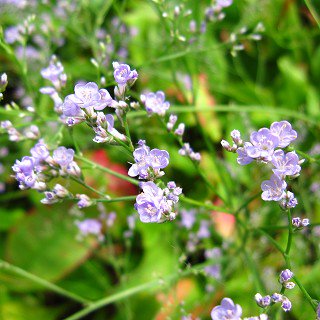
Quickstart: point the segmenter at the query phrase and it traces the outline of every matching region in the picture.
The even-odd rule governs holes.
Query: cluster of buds
[[[41,70],[41,76],[45,79],[49,80],[53,85],[56,91],[59,91],[66,85],[67,77],[66,73],[64,73],[64,68],[62,64],[55,55],[53,55],[50,60],[49,65],[48,67]]]
[[[310,223],[309,219],[307,218],[302,219],[299,217],[294,217],[292,220],[292,225],[297,229],[303,229],[303,228],[308,226]]]
[[[292,307],[291,301],[285,296],[281,294],[277,293],[272,294],[271,296],[267,295],[268,296],[263,296],[259,293],[258,292],[255,296],[255,300],[258,306],[262,308],[265,308],[275,303],[281,303],[281,308],[286,312],[290,311]]]
[[[167,129],[169,132],[173,132],[179,139],[182,143],[182,139],[185,131],[185,125],[184,123],[180,123],[174,131],[174,129],[174,127],[178,119],[177,115],[172,114],[169,116],[169,120],[167,124]],[[180,155],[189,157],[191,160],[196,161],[200,161],[201,159],[201,154],[193,150],[189,143],[183,143],[182,147],[179,151]]]
[[[5,130],[9,136],[9,140],[15,142],[24,140],[29,139],[34,140],[38,140],[40,137],[40,133],[39,129],[36,125],[32,125],[23,129],[22,131],[18,131],[9,120],[5,120],[0,123],[1,128]]]
[[[279,281],[282,285],[284,287],[287,289],[293,289],[295,287],[295,283],[291,281],[288,281],[293,277],[293,273],[288,269],[284,269],[286,270],[281,271],[279,279]]]
[[[23,190],[31,188],[44,193],[45,198],[40,201],[45,204],[50,204],[60,201],[58,200],[71,196],[68,190],[59,184],[56,184],[52,190],[48,187],[47,182],[56,177],[61,176],[65,177],[68,176],[81,177],[81,170],[75,161],[73,161],[74,153],[73,149],[68,149],[64,147],[59,147],[53,151],[52,157],[46,145],[41,141],[30,150],[31,156],[26,156],[21,159],[16,161],[12,168],[15,173],[15,177],[19,184],[19,188]]]

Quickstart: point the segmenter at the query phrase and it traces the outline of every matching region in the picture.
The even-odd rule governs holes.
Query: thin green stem
[[[293,233],[292,218],[291,211],[289,208],[288,213],[288,236],[286,248],[285,253],[285,255],[289,257],[289,255],[291,248],[293,237]]]
[[[317,303],[311,298],[311,297],[299,280],[295,275],[293,278],[293,279],[298,286],[300,290],[308,301],[309,303],[312,307],[315,312],[316,310]]]
[[[96,202],[105,202],[109,203],[114,202],[129,201],[133,201],[135,200],[137,196],[123,196],[125,197],[120,197],[108,199],[95,199]]]
[[[76,177],[72,176],[70,176],[71,179],[79,184],[83,186],[89,190],[103,197],[107,196],[102,192],[88,185],[82,180]]]
[[[89,305],[90,301],[64,289],[48,281],[28,272],[3,260],[0,259],[0,270],[5,270],[14,274],[20,276],[29,280],[34,283],[38,284],[47,289],[57,293],[57,294],[61,295],[85,305]]]
[[[109,174],[121,179],[129,182],[133,184],[138,186],[139,185],[139,181],[136,180],[125,175],[121,174],[106,167],[100,165],[87,159],[87,158],[77,155],[75,155],[75,158],[91,166],[92,169],[98,169]]]
[[[229,214],[234,215],[232,212],[225,208],[217,206],[214,205],[206,202],[203,202],[192,199],[185,196],[181,196],[180,199],[180,201],[194,205],[198,207],[201,207],[209,209],[216,211],[223,212]]]
[[[148,290],[154,290],[158,289],[162,287],[167,283],[174,281],[175,279],[183,277],[192,274],[196,274],[203,270],[206,265],[207,267],[208,262],[201,264],[189,268],[183,271],[178,271],[177,273],[142,284],[119,292],[104,298],[92,303],[87,307],[65,319],[66,320],[75,320],[80,319],[89,314],[105,306],[110,304],[127,298],[135,294]],[[212,263],[211,261],[208,263]]]
[[[177,106],[171,106],[170,111],[177,114],[181,113],[204,112],[213,112],[211,111],[222,113],[234,112],[237,113],[254,113],[254,112],[266,114],[266,113],[273,114],[281,115],[287,118],[293,118],[298,119],[311,124],[319,128],[320,126],[319,122],[313,118],[300,112],[294,111],[290,107],[284,108],[276,108],[272,106],[263,106],[249,105],[251,106],[243,105],[216,105],[211,107],[209,106],[200,106],[196,108],[193,106],[186,106],[181,105]],[[141,111],[137,111],[127,115],[131,117],[145,116],[146,112],[145,110]]]
[[[276,248],[280,251],[283,256],[285,252],[283,249],[278,243],[278,242],[273,239],[268,232],[267,232],[261,228],[257,228],[255,229],[251,229],[250,231],[255,233],[259,233],[265,236]]]
[[[125,131],[127,139],[128,139],[129,145],[131,152],[135,151],[134,150],[134,146],[133,146],[131,137],[129,128],[127,118],[125,113],[123,116],[123,124]]]

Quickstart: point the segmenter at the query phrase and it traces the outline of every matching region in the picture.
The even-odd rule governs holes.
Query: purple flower
[[[158,187],[155,183],[151,182],[144,182],[140,184],[143,192],[137,196],[135,206],[135,208],[138,212],[140,216],[140,220],[147,223],[152,222],[159,222],[166,208],[165,204],[166,200],[162,189]]]
[[[166,150],[152,149],[149,153],[146,158],[146,161],[147,165],[148,165],[154,169],[162,169],[166,167],[169,163],[169,154]]]
[[[98,90],[98,86],[95,82],[90,82],[85,84],[77,84],[74,89],[74,94],[69,95],[66,97],[72,101],[76,104],[81,108],[87,108],[92,107],[96,110],[103,110],[106,106],[110,106],[113,100],[107,90],[103,89]]]
[[[253,132],[250,136],[250,140],[252,144],[252,146],[247,146],[246,151],[248,156],[252,158],[257,158],[264,161],[271,161],[274,150],[279,144],[279,138],[272,134],[269,129],[265,128],[261,128],[258,132]]]
[[[12,168],[14,172],[18,173],[22,173],[23,175],[28,176],[32,174],[33,172],[35,162],[33,158],[28,156],[24,156],[21,161],[17,160],[16,161]]]
[[[239,320],[242,318],[240,318],[242,314],[242,309],[239,305],[235,305],[233,301],[229,298],[224,298],[219,306],[214,307],[211,312],[211,316],[212,320]]]
[[[195,210],[181,210],[180,215],[181,213],[181,225],[185,227],[187,230],[191,229],[195,222]]]
[[[297,133],[294,129],[293,131],[291,124],[287,121],[282,121],[278,122],[275,122],[271,124],[270,131],[272,134],[278,137],[279,141],[278,147],[283,148],[287,147],[289,144],[297,138]]]
[[[130,168],[127,174],[132,177],[139,176],[140,179],[147,179],[150,174],[153,174],[157,176],[162,176],[164,173],[159,170],[165,168],[169,163],[169,154],[166,150],[152,149],[150,152],[150,148],[145,144],[145,141],[141,140],[139,142],[139,146],[133,153],[134,158],[135,162]],[[152,173],[150,171],[150,169],[154,169]]]
[[[83,113],[79,105],[74,102],[70,97],[70,95],[66,97],[62,106],[62,111],[65,116],[69,117],[73,117],[82,116]]]
[[[120,85],[123,86],[130,82],[130,84],[134,84],[132,83],[138,78],[138,74],[136,70],[131,70],[129,65],[125,64],[120,64],[117,62],[113,62],[114,74],[115,81]]]
[[[5,39],[8,44],[12,44],[15,42],[19,42],[22,40],[21,29],[19,26],[12,26],[7,28],[6,27],[5,34]]]
[[[210,236],[209,225],[208,221],[204,220],[203,219],[200,223],[200,225],[197,235],[199,239],[209,238]]]
[[[147,178],[148,174],[147,172],[148,166],[146,162],[146,158],[150,150],[150,149],[146,144],[145,146],[145,141],[141,140],[139,142],[139,148],[135,149],[133,153],[134,159],[136,163],[131,166],[128,172],[128,176],[134,177],[139,175],[139,178],[143,179]]]
[[[48,67],[41,70],[41,75],[43,78],[48,80],[52,82],[55,88],[59,89],[65,85],[67,78],[66,73],[65,75],[63,66],[60,61],[57,60],[56,56],[52,56]]]
[[[36,163],[38,163],[47,159],[49,155],[49,152],[45,144],[38,142],[34,147],[30,149],[30,152],[32,156]]]
[[[248,157],[247,149],[250,147],[252,147],[252,144],[248,142],[246,142],[243,147],[238,148],[236,151],[238,155],[238,156],[237,160],[238,164],[242,165],[246,165],[251,163],[254,159],[249,156]]]
[[[221,269],[220,265],[214,264],[215,265],[207,266],[204,269],[204,270],[207,275],[213,278],[218,280],[221,279]]]
[[[264,201],[278,201],[285,197],[285,190],[287,185],[285,181],[284,181],[278,176],[274,174],[273,174],[270,179],[270,180],[263,181],[261,184],[261,188],[263,192],[261,196]]]
[[[142,102],[145,104],[146,110],[149,114],[151,114],[155,113],[161,116],[164,116],[166,112],[169,108],[170,107],[170,103],[166,101],[165,100],[165,96],[164,92],[160,91],[155,92],[157,93],[153,93],[151,92],[149,93],[144,95],[144,94],[140,96]]]
[[[317,307],[316,314],[317,312],[317,319],[320,319],[320,302]]]
[[[216,5],[223,8],[223,7],[227,7],[232,5],[233,1],[234,0],[217,0]]]
[[[275,167],[276,168],[272,170],[276,175],[280,175],[287,176],[285,175],[292,176],[297,174],[300,172],[301,168],[299,164],[299,158],[295,152],[289,152],[285,154],[284,151],[279,149],[274,152],[272,159],[272,163]]]
[[[53,153],[53,160],[61,166],[63,167],[67,167],[73,160],[74,154],[74,150],[72,149],[68,149],[62,146],[63,147],[58,147]]]
[[[79,230],[79,239],[83,239],[82,238],[87,236],[92,235],[96,236],[100,241],[103,240],[102,230],[102,226],[101,222],[95,219],[85,219],[87,220],[80,221],[76,221],[75,223]]]

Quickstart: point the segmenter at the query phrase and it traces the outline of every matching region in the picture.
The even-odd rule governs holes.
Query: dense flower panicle
[[[219,306],[214,307],[211,312],[211,316],[212,320],[241,320],[242,310],[241,306],[234,303],[230,298],[224,298]]]
[[[250,137],[250,142],[244,142],[241,138],[241,133],[237,130],[232,130],[231,135],[233,142],[232,147],[225,139],[220,142],[226,151],[238,153],[237,162],[241,165],[247,165],[255,160],[260,162],[272,164],[273,174],[270,179],[262,182],[261,187],[263,192],[261,196],[264,201],[278,201],[280,206],[286,210],[295,207],[298,203],[292,192],[286,190],[286,186],[285,177],[289,176],[294,178],[298,176],[301,170],[300,164],[305,160],[299,160],[298,155],[294,152],[290,152],[286,153],[282,150],[276,148],[282,148],[286,147],[297,138],[297,133],[292,128],[291,124],[287,121],[281,121],[272,123],[270,129],[266,128],[262,128],[256,132],[253,132]]]
[[[294,129],[293,131],[291,124],[287,121],[282,121],[278,122],[273,122],[270,128],[270,132],[275,136],[278,137],[279,141],[278,147],[283,148],[287,147],[287,146],[297,138],[297,133]]]
[[[167,101],[165,101],[165,95],[163,91],[158,91],[155,93],[151,92],[140,96],[141,101],[145,104],[146,110],[149,114],[153,114],[155,113],[161,116],[164,116],[166,112],[169,108],[171,104]]]
[[[97,84],[93,82],[89,82],[85,84],[81,83],[76,85],[74,89],[74,94],[69,95],[65,98],[70,100],[74,103],[81,108],[86,109],[91,107],[96,110],[103,110],[107,106],[111,106],[113,101],[113,100],[107,90],[103,89],[99,89]]]
[[[53,160],[61,166],[63,167],[67,167],[73,160],[74,154],[74,150],[72,149],[68,149],[64,147],[58,147],[53,153]]]
[[[156,177],[160,177],[165,174],[160,170],[165,168],[169,163],[169,153],[165,150],[154,149],[150,150],[150,148],[146,145],[144,140],[141,140],[138,142],[139,146],[133,153],[135,163],[129,168],[128,175],[132,177],[139,176],[140,179],[152,179]]]
[[[273,156],[271,161],[275,168],[273,171],[276,175],[283,176],[293,176],[298,174],[301,170],[301,168],[299,164],[299,158],[295,152],[292,152],[284,153],[284,151],[280,149],[274,152]]]
[[[130,66],[126,64],[119,64],[118,62],[114,62],[112,63],[114,70],[114,78],[118,85],[123,86],[127,84],[132,85],[137,78],[138,78],[138,74],[136,70],[131,70]]]
[[[278,176],[274,174],[273,174],[270,179],[270,180],[263,181],[261,184],[261,188],[263,192],[261,196],[263,200],[268,201],[278,201],[284,198],[285,196],[285,190],[287,185],[285,181],[284,181]]]
[[[171,220],[175,218],[174,205],[178,202],[179,198],[178,196],[173,193],[179,194],[182,192],[177,187],[171,190],[169,188],[163,189],[159,188],[153,181],[139,183],[142,191],[136,198],[135,209],[138,211],[141,221],[146,223],[153,222],[161,222],[167,220]],[[175,197],[170,197],[170,195],[174,195]]]

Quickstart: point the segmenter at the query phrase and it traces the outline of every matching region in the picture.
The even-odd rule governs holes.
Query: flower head
[[[279,138],[276,136],[272,134],[270,130],[266,128],[261,128],[258,132],[254,132],[250,135],[250,139],[252,146],[248,146],[246,149],[247,155],[252,158],[257,158],[264,161],[271,161],[274,150],[279,144]]]
[[[273,174],[270,179],[270,180],[263,181],[261,184],[261,188],[263,192],[261,196],[264,201],[278,201],[285,197],[285,190],[287,185],[285,181],[283,180],[278,176],[274,174]]]
[[[155,93],[149,92],[151,93],[141,95],[141,101],[145,104],[146,110],[149,114],[151,114],[155,113],[161,115],[159,116],[164,116],[166,112],[169,108],[171,104],[167,101],[165,101],[165,96],[164,92],[160,91],[158,91]]]
[[[91,107],[97,110],[102,110],[107,106],[111,105],[113,100],[107,90],[103,89],[99,89],[97,84],[93,82],[89,82],[85,84],[81,83],[76,85],[74,89],[75,93],[67,96],[66,99],[69,99],[79,107],[85,109]]]
[[[74,150],[69,148],[69,149],[66,148],[62,146],[63,147],[58,147],[53,153],[53,160],[61,166],[63,167],[67,167],[71,162],[72,164],[74,154]]]
[[[297,138],[297,133],[294,129],[293,131],[291,124],[287,121],[282,121],[278,122],[273,122],[270,128],[270,131],[273,135],[278,137],[279,141],[278,147],[283,148],[287,147],[289,144]]]
[[[131,70],[129,65],[125,64],[120,64],[117,62],[113,62],[114,74],[114,78],[116,82],[120,85],[125,85],[129,82],[131,82],[131,84],[138,78],[138,74],[136,70]]]
[[[284,151],[280,149],[279,149],[274,152],[272,159],[272,164],[274,165],[275,169],[271,170],[277,175],[290,176],[296,175],[300,172],[301,168],[299,164],[299,158],[295,152],[292,152],[284,153]]]

